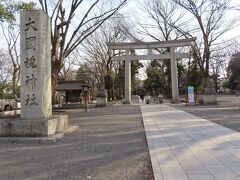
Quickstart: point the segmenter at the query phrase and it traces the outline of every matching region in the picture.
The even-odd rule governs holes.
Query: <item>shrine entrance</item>
[[[176,59],[186,58],[190,58],[190,52],[186,52],[182,53],[178,52],[175,52],[176,48],[183,47],[191,46],[195,42],[196,38],[190,38],[188,39],[174,40],[168,41],[146,42],[123,43],[108,43],[109,49],[113,51],[115,50],[124,51],[124,53],[119,53],[119,55],[112,58],[112,61],[125,61],[125,99],[126,103],[131,103],[131,61],[138,60],[164,60],[169,59],[171,63],[171,74],[172,96],[172,102],[174,103],[179,101],[178,78],[177,68],[177,64]],[[144,50],[148,53],[142,55],[138,55],[135,53],[130,53],[136,50]],[[161,50],[165,49],[165,51]]]

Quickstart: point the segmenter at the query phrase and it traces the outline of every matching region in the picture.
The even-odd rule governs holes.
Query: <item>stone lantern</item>
[[[107,96],[105,91],[103,87],[101,87],[98,92],[96,96],[96,106],[99,107],[103,107],[107,106]]]

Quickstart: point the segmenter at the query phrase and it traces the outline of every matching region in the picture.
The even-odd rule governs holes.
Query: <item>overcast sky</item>
[[[134,22],[137,20],[135,19],[141,19],[141,22],[148,21],[150,20],[148,19],[142,19],[147,15],[144,13],[140,4],[143,3],[144,0],[129,0],[127,4],[120,12],[121,13],[122,13],[125,15],[126,19],[129,19]],[[222,37],[225,41],[226,40],[232,39],[236,37],[240,37],[240,22],[239,20],[238,26],[236,26],[233,30],[228,32],[227,34]],[[240,14],[240,0],[231,0],[232,2],[232,6],[238,6],[238,11],[232,11],[229,17],[228,18],[230,19],[235,16],[236,12],[238,14]]]

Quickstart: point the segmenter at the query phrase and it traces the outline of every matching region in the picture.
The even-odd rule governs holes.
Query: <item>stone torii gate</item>
[[[190,57],[190,53],[181,53],[175,52],[175,47],[180,47],[191,46],[192,43],[195,42],[196,38],[188,38],[190,39],[175,40],[165,41],[149,42],[145,42],[123,43],[108,43],[109,49],[112,50],[123,50],[125,51],[124,55],[114,56],[111,61],[125,61],[125,97],[126,103],[131,103],[131,61],[138,60],[155,60],[153,59],[162,60],[169,59],[171,63],[171,73],[172,95],[172,102],[178,102],[179,100],[178,81],[177,66],[176,59],[184,58],[188,58]],[[147,54],[143,55],[141,55],[131,54],[130,51],[135,50],[137,49],[143,49],[147,50]],[[157,54],[153,54],[152,50],[156,50],[160,48],[164,48],[169,49],[171,51],[163,54],[159,53]]]

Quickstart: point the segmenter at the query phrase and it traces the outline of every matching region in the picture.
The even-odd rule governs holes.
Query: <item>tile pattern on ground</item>
[[[180,110],[176,109],[165,104],[159,105],[142,105],[141,107],[143,120],[154,174],[156,180],[226,180],[240,180],[240,133],[209,121],[195,116]]]

